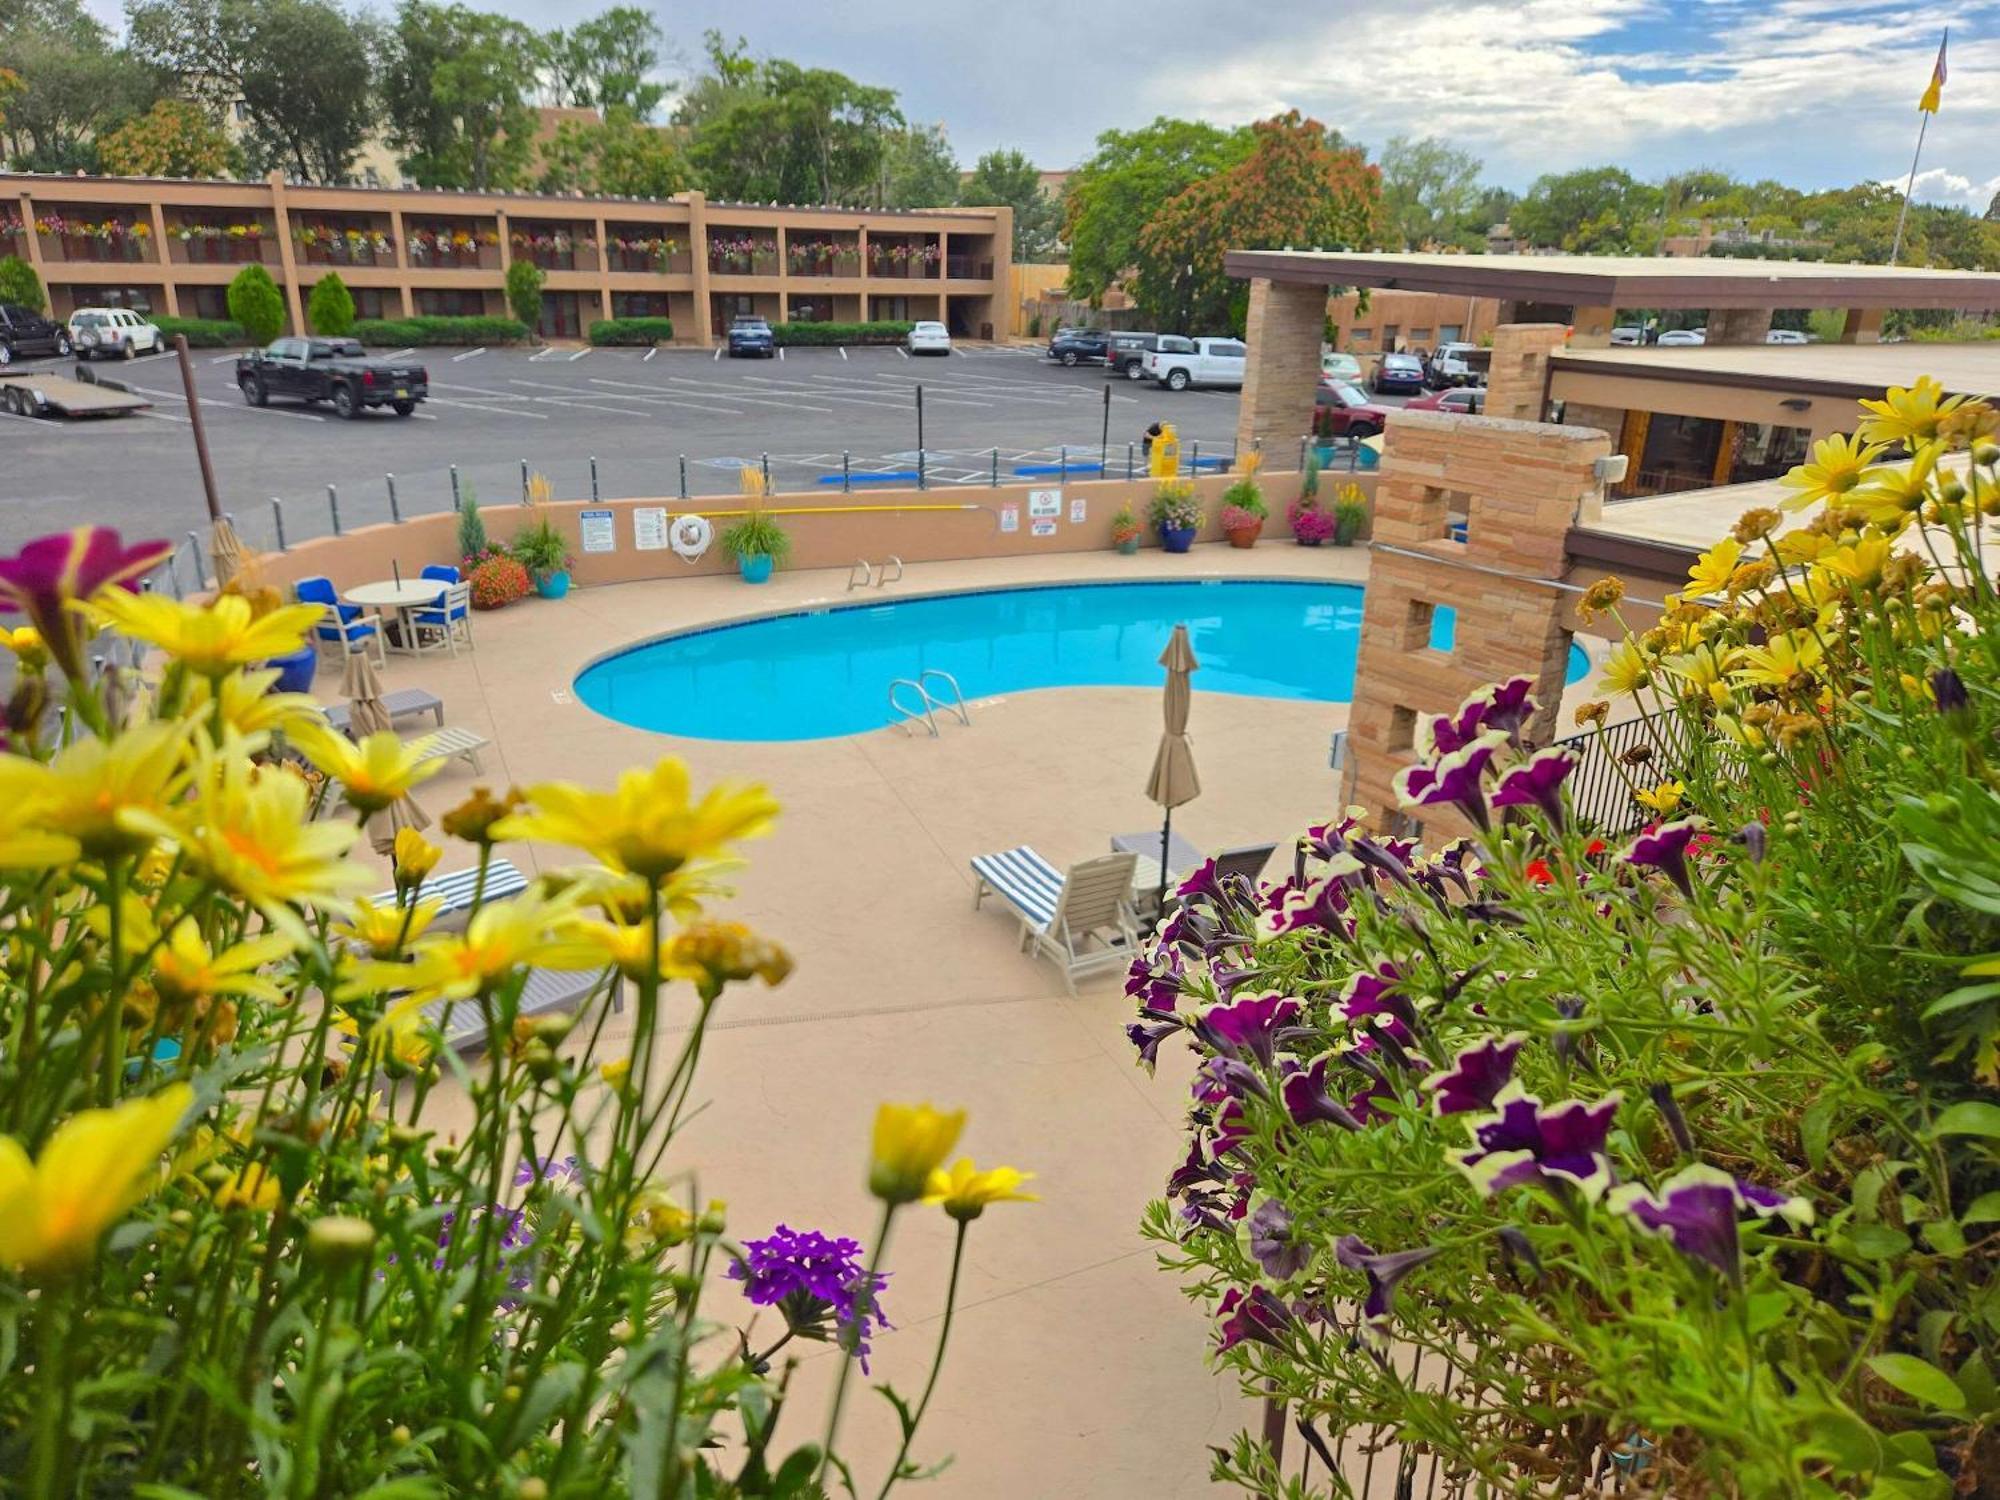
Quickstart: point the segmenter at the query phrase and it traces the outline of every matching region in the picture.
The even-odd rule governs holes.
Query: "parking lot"
[[[513,503],[522,497],[522,465],[548,476],[559,499],[589,497],[594,457],[598,495],[610,497],[736,494],[740,468],[768,463],[774,489],[794,492],[915,483],[919,465],[916,387],[923,387],[922,469],[929,485],[979,484],[1029,475],[1096,472],[1110,392],[1108,466],[1117,475],[1151,420],[1170,420],[1204,456],[1230,453],[1238,405],[1235,391],[1170,392],[1110,377],[1102,368],[1054,366],[1036,350],[970,346],[946,358],[912,359],[896,349],[789,349],[780,360],[734,361],[693,350],[421,350],[432,394],[411,419],[376,411],[346,422],[321,407],[248,407],[234,386],[233,356],[205,350],[194,355],[201,408],[224,506],[253,547],[276,546],[275,497],[290,541],[332,530],[331,485],[344,528],[390,519],[390,478],[402,515],[451,508],[452,474],[485,505]],[[171,355],[104,367],[155,404],[151,411],[109,421],[67,422],[0,415],[0,547],[85,521],[116,525],[132,534],[181,537],[206,521],[187,408]],[[17,365],[71,374],[67,362]]]

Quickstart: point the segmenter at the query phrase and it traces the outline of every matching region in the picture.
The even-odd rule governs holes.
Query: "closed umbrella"
[[[218,589],[227,584],[244,570],[246,561],[244,548],[227,517],[213,521],[211,532],[211,559]]]
[[[1185,624],[1178,624],[1159,660],[1167,670],[1164,698],[1163,733],[1146,790],[1148,797],[1166,810],[1161,839],[1159,900],[1163,904],[1167,876],[1172,810],[1200,795],[1200,784],[1187,731],[1191,697],[1190,675],[1198,666]]]
[[[381,686],[372,661],[363,653],[357,652],[347,658],[342,687],[350,708],[349,731],[357,740],[392,728],[391,718],[381,699]],[[397,832],[406,827],[420,830],[430,825],[430,818],[412,798],[404,796],[369,819],[368,829],[370,841],[379,854],[392,852]]]

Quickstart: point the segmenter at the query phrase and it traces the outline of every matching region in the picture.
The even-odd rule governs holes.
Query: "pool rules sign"
[[[586,509],[579,512],[580,544],[584,553],[608,553],[616,550],[615,513],[609,509]]]
[[[1052,537],[1057,533],[1058,521],[1062,512],[1062,491],[1058,489],[1037,489],[1029,491],[1028,506],[1031,534],[1038,538]]]

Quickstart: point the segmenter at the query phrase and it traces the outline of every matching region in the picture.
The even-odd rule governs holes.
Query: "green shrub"
[[[537,578],[566,571],[572,566],[574,559],[564,534],[544,508],[536,507],[541,513],[517,533],[508,549],[513,558]]]
[[[789,553],[791,542],[789,536],[778,522],[760,509],[744,513],[741,519],[721,531],[718,540],[724,552],[735,561],[767,555],[781,565]]]
[[[789,322],[774,327],[775,342],[780,345],[805,346],[892,344],[900,342],[914,326],[910,321],[875,321],[856,323],[815,322]]]
[[[312,287],[307,306],[307,321],[314,333],[329,337],[347,336],[354,326],[356,310],[352,295],[337,273],[329,271]]]
[[[541,313],[541,295],[545,279],[543,271],[530,260],[515,260],[509,267],[505,277],[506,295],[509,306],[519,320],[531,329],[538,325]]]
[[[1259,520],[1268,519],[1269,511],[1260,487],[1253,478],[1246,475],[1229,486],[1220,499],[1224,507],[1234,506]]]
[[[459,552],[466,565],[471,566],[486,556],[489,549],[489,542],[473,486],[468,482],[463,486],[457,524],[457,536]]]
[[[0,301],[20,305],[40,313],[46,305],[46,297],[41,281],[31,265],[20,257],[10,255],[0,259]]]
[[[177,335],[185,337],[190,348],[220,348],[246,345],[251,342],[247,333],[239,324],[225,320],[158,316],[152,319],[169,342]]]
[[[456,317],[419,316],[407,319],[362,319],[353,324],[351,335],[365,344],[392,348],[408,346],[491,345],[524,342],[529,336],[529,328],[512,318],[484,316]]]
[[[1042,318],[1038,315],[1034,315],[1029,319],[1028,333],[1031,338],[1039,338],[1042,330]]]
[[[228,286],[226,301],[232,319],[244,329],[252,343],[267,344],[279,336],[285,325],[285,304],[279,289],[267,270],[260,264],[245,265]]]
[[[595,321],[589,326],[588,335],[591,344],[602,346],[633,345],[643,346],[673,341],[674,331],[671,319],[663,317],[627,317]]]

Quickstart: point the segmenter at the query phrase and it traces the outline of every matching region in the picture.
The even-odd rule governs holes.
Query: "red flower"
[[[1529,879],[1539,885],[1548,885],[1554,882],[1555,876],[1545,861],[1539,857],[1529,861],[1525,868],[1525,873]]]

